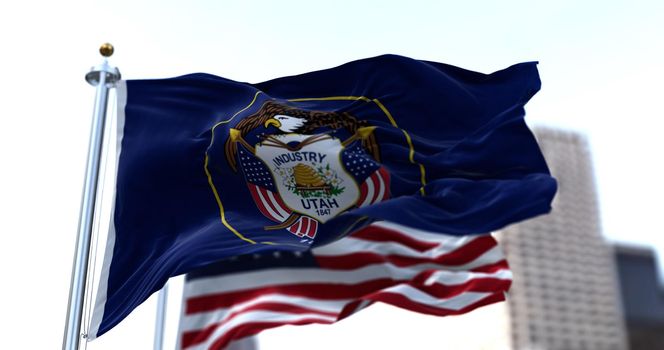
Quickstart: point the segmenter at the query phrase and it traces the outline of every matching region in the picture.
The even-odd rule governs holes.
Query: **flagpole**
[[[163,350],[165,327],[166,314],[168,293],[168,281],[158,293],[157,310],[155,328],[153,348],[155,350]]]
[[[85,78],[91,85],[96,86],[96,95],[91,129],[84,185],[79,218],[78,233],[72,270],[67,316],[63,341],[63,350],[78,350],[82,336],[81,329],[84,299],[86,290],[86,280],[88,272],[90,245],[93,224],[101,155],[109,91],[120,78],[120,73],[117,68],[109,66],[107,60],[114,52],[113,46],[109,44],[103,44],[99,50],[104,59],[102,64],[92,68]]]

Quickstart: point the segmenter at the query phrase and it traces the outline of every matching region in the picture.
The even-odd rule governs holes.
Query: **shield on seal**
[[[310,216],[323,223],[327,221],[356,204],[360,194],[359,187],[353,177],[344,167],[341,160],[344,147],[339,139],[326,134],[311,135],[293,134],[270,136],[255,146],[255,155],[267,165],[271,172],[277,189],[285,204],[293,211],[301,214]]]

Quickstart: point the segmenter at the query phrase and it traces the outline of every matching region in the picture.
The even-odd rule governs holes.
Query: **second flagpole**
[[[163,350],[164,346],[164,340],[166,317],[167,308],[168,292],[168,281],[159,292],[158,295],[155,328],[153,347],[154,350]]]

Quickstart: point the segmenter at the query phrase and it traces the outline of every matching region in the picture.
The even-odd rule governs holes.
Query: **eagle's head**
[[[271,124],[280,130],[285,133],[292,133],[302,127],[306,124],[307,120],[303,118],[296,117],[280,114],[278,114],[265,121],[264,125],[267,129]]]

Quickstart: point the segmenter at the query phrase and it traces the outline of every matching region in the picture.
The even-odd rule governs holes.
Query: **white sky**
[[[563,127],[588,133],[595,162],[604,233],[611,240],[649,245],[664,253],[664,230],[661,223],[664,193],[662,150],[664,150],[662,88],[664,77],[664,2],[660,0],[630,1],[371,1],[115,1],[7,1],[0,3],[0,162],[0,263],[3,277],[0,304],[4,348],[57,348],[61,346],[94,92],[83,78],[90,66],[100,63],[97,47],[103,42],[111,41],[117,49],[111,61],[129,79],[170,77],[195,72],[206,72],[237,80],[253,82],[335,66],[351,60],[387,53],[443,62],[487,73],[524,61],[538,60],[543,87],[527,106],[529,123]],[[285,336],[267,336],[262,343],[264,349],[295,348],[350,347],[361,333],[384,349],[402,348],[405,340],[417,337],[437,348],[445,347],[436,319],[399,313],[384,314],[365,310],[353,324],[327,327],[318,334],[303,326]],[[90,345],[88,349],[150,349],[154,304],[151,300],[117,328]],[[384,337],[401,331],[402,337]],[[171,289],[177,299],[177,284]],[[180,311],[171,308],[171,317]]]

